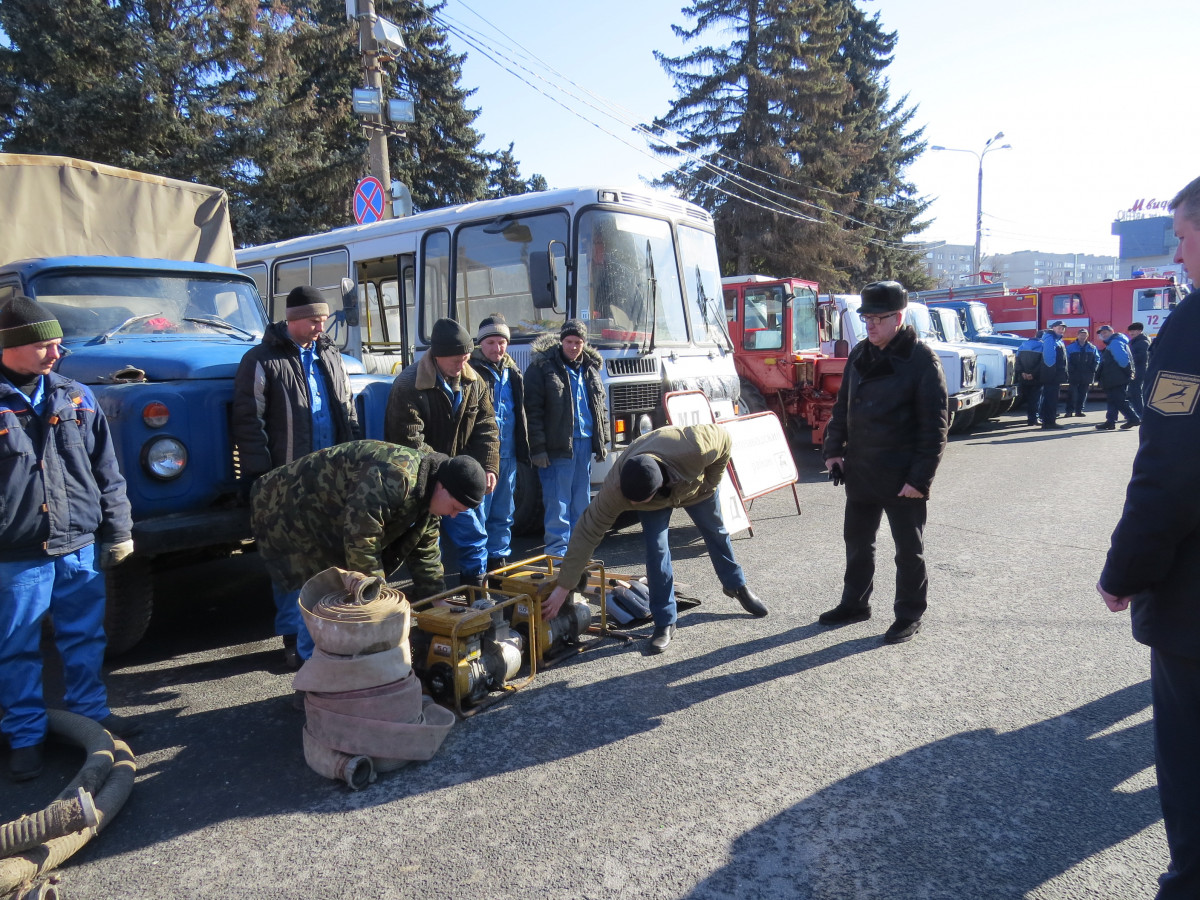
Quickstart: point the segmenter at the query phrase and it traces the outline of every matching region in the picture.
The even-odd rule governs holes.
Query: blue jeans
[[[511,535],[514,518],[515,500],[514,495],[517,476],[517,463],[515,458],[502,458],[496,487],[492,494],[486,495],[480,507],[480,511],[486,533],[486,557],[491,558],[507,559],[511,552]]]
[[[103,628],[105,605],[104,577],[95,569],[93,544],[72,553],[40,560],[0,562],[0,706],[6,711],[0,725],[14,750],[43,742],[48,724],[42,686],[41,623],[47,612],[52,616],[56,645],[62,658],[65,686],[64,704],[67,710],[98,721],[110,714],[101,672],[106,641]]]
[[[590,438],[575,438],[572,459],[551,459],[549,467],[538,469],[544,506],[545,552],[550,555],[561,556],[565,554],[571,535],[574,523],[580,518],[590,502],[590,472],[592,455]]]
[[[457,559],[460,571],[463,575],[478,576],[486,572],[487,544],[488,535],[482,519],[482,503],[480,507],[466,510],[453,517],[445,516],[441,518],[442,537],[441,546],[445,555]]]
[[[299,604],[299,590],[286,591],[272,584],[273,594],[276,607],[275,630],[278,635],[297,635],[297,653],[303,661],[311,658],[314,644],[301,614]]]
[[[649,602],[655,626],[661,628],[673,624],[677,617],[677,606],[673,588],[673,569],[669,544],[669,525],[673,507],[639,512],[645,542]],[[715,495],[683,509],[701,532],[717,575],[724,589],[736,590],[746,584],[744,572],[734,558],[729,534],[723,522],[717,496]]]

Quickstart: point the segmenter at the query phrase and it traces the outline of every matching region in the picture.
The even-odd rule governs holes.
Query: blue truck
[[[41,209],[41,216],[11,219],[30,224],[6,229],[0,240],[0,306],[19,293],[33,298],[57,315],[65,334],[58,372],[90,386],[107,417],[134,515],[134,555],[107,573],[106,627],[110,655],[128,650],[144,636],[153,611],[153,571],[184,559],[241,552],[252,547],[248,508],[239,501],[240,466],[230,427],[234,376],[244,352],[259,342],[269,321],[253,279],[235,269],[226,198],[220,190],[65,158],[0,154],[0,195],[11,211]],[[358,359],[344,359],[367,436],[380,438],[390,378],[366,374]],[[330,305],[343,317],[354,307],[353,285]],[[77,255],[95,250],[105,255]]]

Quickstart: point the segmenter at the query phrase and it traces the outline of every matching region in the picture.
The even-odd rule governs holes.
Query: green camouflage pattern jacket
[[[444,590],[443,570],[438,543],[439,519],[428,512],[437,469],[449,459],[441,454],[421,452],[382,441],[360,440],[318,450],[262,476],[254,485],[251,500],[251,524],[260,552],[274,583],[283,590],[298,590],[310,577],[332,566],[384,578],[400,563],[407,563],[413,582],[414,601]]]

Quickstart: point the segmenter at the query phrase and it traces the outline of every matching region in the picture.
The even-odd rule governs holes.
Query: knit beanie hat
[[[286,319],[290,321],[318,316],[330,316],[330,308],[323,295],[315,288],[309,285],[301,285],[292,289],[288,295],[286,302]]]
[[[578,319],[569,319],[565,321],[560,330],[560,339],[569,336],[574,336],[586,341],[587,339],[587,331],[585,323]]]
[[[30,298],[19,294],[0,310],[0,349],[15,347],[52,340],[64,337],[61,325],[51,312]]]
[[[471,456],[461,455],[452,458],[441,465],[436,471],[435,480],[439,483],[460,503],[469,508],[478,507],[485,495],[487,483],[483,467]]]
[[[662,469],[657,460],[647,454],[638,454],[627,459],[622,463],[620,474],[620,486],[622,495],[628,500],[636,502],[648,501],[662,486],[664,482]]]
[[[511,340],[511,332],[504,315],[495,313],[481,320],[475,340],[480,343],[489,336],[501,336],[507,340]]]
[[[430,352],[435,357],[462,356],[472,353],[473,342],[469,333],[456,321],[446,318],[436,320],[431,331]]]

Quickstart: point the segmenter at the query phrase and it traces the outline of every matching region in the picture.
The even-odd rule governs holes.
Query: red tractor
[[[790,436],[797,442],[821,444],[843,374],[849,347],[840,338],[838,322],[830,308],[818,308],[818,284],[794,278],[779,279],[755,275],[722,278],[726,313],[730,334],[734,344],[734,360],[741,384],[742,412],[773,411],[781,418]]]

